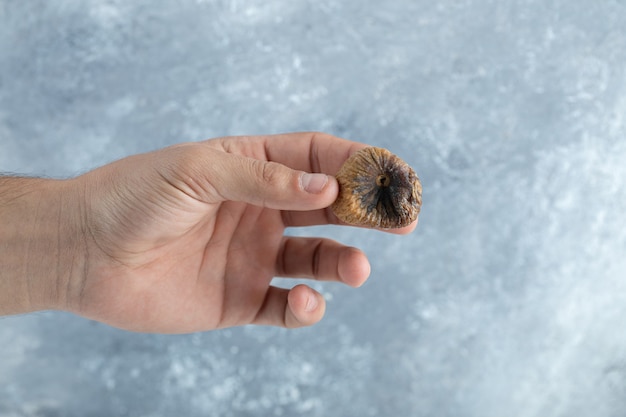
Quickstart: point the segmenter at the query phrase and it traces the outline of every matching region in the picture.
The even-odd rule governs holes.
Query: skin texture
[[[341,282],[354,287],[362,286],[371,270],[364,252],[328,239],[283,236],[286,227],[341,223],[328,208],[337,197],[338,185],[333,176],[349,156],[366,145],[319,133],[297,133],[271,136],[219,138],[203,142],[181,144],[149,153],[131,156],[67,181],[5,178],[0,181],[0,221],[15,225],[0,234],[0,245],[8,249],[0,257],[0,314],[13,314],[45,309],[61,309],[124,329],[143,332],[184,333],[249,324],[273,325],[292,328],[311,325],[321,320],[326,306],[321,294],[301,283],[290,290],[270,285],[273,277],[297,277]],[[391,233],[406,234],[415,229],[415,223]],[[311,177],[308,173],[323,173]]]

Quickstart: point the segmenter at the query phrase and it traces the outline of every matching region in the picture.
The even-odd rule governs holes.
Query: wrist
[[[80,193],[77,180],[59,180],[24,178],[0,178],[0,315],[25,313],[44,309],[67,309],[70,302],[73,282],[80,282],[80,275],[85,269],[86,261],[82,233],[82,221]]]

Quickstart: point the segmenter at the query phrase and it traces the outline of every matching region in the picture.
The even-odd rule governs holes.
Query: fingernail
[[[304,173],[301,177],[301,184],[304,191],[311,193],[320,193],[328,182],[328,177],[326,174],[316,173]]]
[[[313,294],[312,294],[307,297],[305,308],[305,312],[310,312],[314,311],[317,307],[318,306],[318,302],[317,297]]]

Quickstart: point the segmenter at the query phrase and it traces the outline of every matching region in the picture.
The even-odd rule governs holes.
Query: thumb
[[[222,153],[215,163],[210,164],[211,168],[206,179],[216,192],[218,199],[224,201],[228,200],[244,202],[254,205],[283,210],[310,210],[323,208],[329,206],[336,199],[338,192],[338,184],[334,177],[321,173],[310,173],[292,169],[277,162],[265,161],[243,156],[226,153]]]

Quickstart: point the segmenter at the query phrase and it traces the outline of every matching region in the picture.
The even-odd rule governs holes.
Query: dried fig
[[[416,220],[421,209],[422,197],[422,187],[418,177],[412,168],[404,161],[386,149],[375,147],[367,147],[350,156],[342,166],[336,175],[339,185],[339,194],[337,199],[331,207],[335,215],[344,222],[353,225],[385,229],[398,228],[407,226]]]

